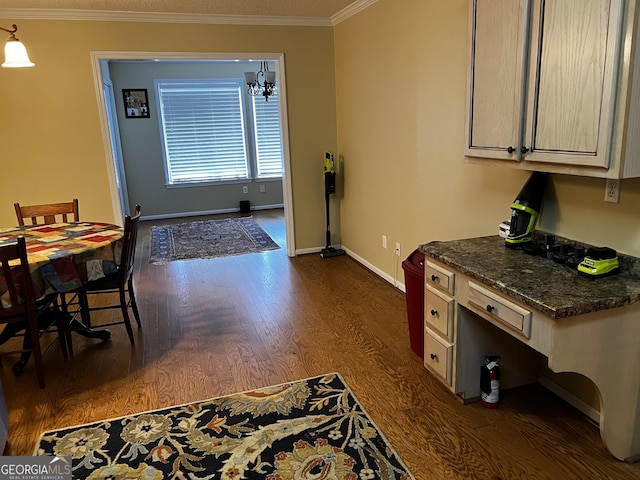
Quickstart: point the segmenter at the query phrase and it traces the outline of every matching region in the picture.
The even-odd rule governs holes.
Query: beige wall
[[[92,220],[115,221],[110,197],[107,167],[90,55],[92,51],[265,53],[284,53],[286,70],[290,145],[296,244],[298,248],[320,247],[324,242],[324,204],[322,174],[322,155],[325,150],[336,150],[336,140],[333,29],[329,27],[294,27],[66,21],[54,21],[2,19],[2,24],[19,23],[19,37],[27,47],[36,68],[0,71],[0,95],[2,110],[0,117],[0,144],[4,177],[0,198],[0,225],[16,224],[12,202],[31,203],[59,201],[78,196],[81,204],[81,217]]]

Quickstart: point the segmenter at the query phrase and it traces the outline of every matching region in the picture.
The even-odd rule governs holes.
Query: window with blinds
[[[256,178],[282,177],[282,162],[283,154],[281,140],[281,128],[279,107],[277,90],[273,94],[267,102],[262,96],[252,97],[254,126],[254,138],[257,161],[257,165]]]
[[[253,178],[273,178],[282,176],[282,150],[279,106],[275,95],[266,103],[263,97],[256,97],[247,103],[243,102],[244,88],[242,80],[198,80],[156,81],[164,149],[167,183],[173,185],[195,183],[246,180]]]

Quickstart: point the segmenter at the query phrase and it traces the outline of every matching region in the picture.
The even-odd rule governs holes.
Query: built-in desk
[[[425,365],[443,381],[451,391],[468,402],[480,396],[480,368],[486,355],[501,355],[501,388],[509,388],[537,381],[542,361],[554,372],[576,372],[590,379],[601,392],[600,429],[602,440],[617,459],[632,461],[640,459],[640,280],[638,259],[620,255],[622,271],[619,275],[595,279],[584,278],[574,270],[550,260],[505,247],[503,239],[497,236],[428,243],[419,248],[425,255]]]

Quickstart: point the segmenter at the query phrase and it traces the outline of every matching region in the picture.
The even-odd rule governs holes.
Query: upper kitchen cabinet
[[[633,20],[637,13],[637,0],[470,0],[470,35],[465,154],[473,162],[492,162],[523,169],[609,178],[640,177],[640,73],[636,59],[640,54],[632,45],[638,37]]]

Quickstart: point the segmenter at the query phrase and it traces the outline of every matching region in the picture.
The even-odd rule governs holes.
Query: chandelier
[[[259,71],[255,73],[253,72],[244,72],[245,81],[248,87],[248,94],[251,96],[263,95],[265,97],[265,101],[268,101],[268,97],[273,94],[275,86],[275,72],[269,71],[268,62],[266,61],[261,61],[261,65]]]

